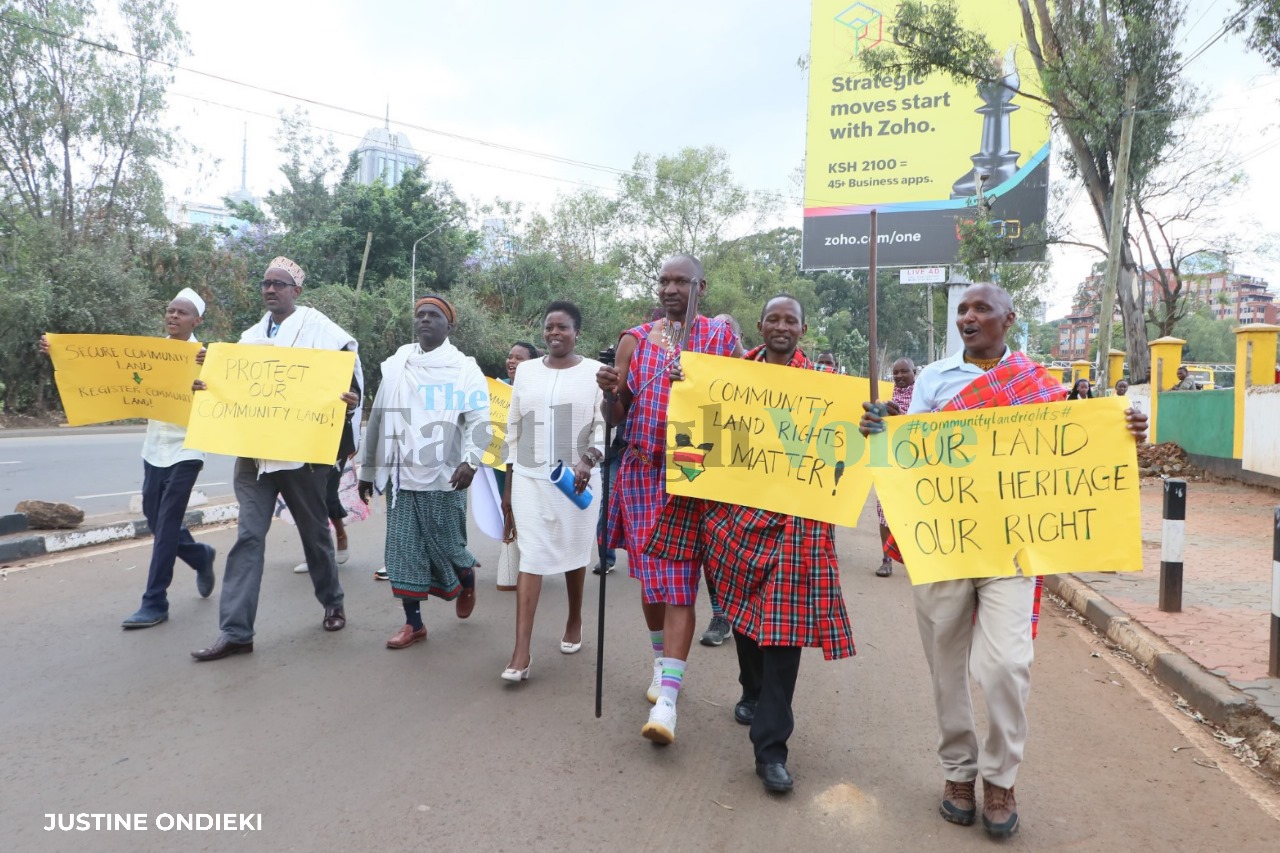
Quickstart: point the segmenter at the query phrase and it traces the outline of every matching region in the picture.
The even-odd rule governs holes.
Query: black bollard
[[[1179,479],[1166,479],[1164,483],[1162,546],[1159,587],[1159,610],[1172,613],[1182,612],[1183,565],[1183,553],[1185,541],[1186,481]]]

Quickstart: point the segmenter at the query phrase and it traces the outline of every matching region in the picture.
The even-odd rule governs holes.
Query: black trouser
[[[787,742],[794,729],[792,702],[802,650],[800,646],[761,646],[754,640],[735,630],[734,635],[740,670],[739,680],[743,690],[743,698],[757,700],[754,719],[750,729],[750,738],[754,747],[756,761],[762,763],[785,763],[788,755]]]
[[[204,464],[202,460],[184,460],[167,467],[154,466],[144,460],[144,475],[142,489],[143,514],[154,537],[146,590],[142,598],[142,608],[168,613],[167,590],[172,581],[175,559],[180,558],[194,569],[204,565],[208,558],[208,545],[197,544],[183,523],[192,488]]]

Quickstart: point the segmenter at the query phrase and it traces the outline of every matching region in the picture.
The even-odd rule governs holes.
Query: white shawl
[[[263,345],[329,350],[350,350],[356,353],[354,372],[362,404],[364,396],[364,382],[357,341],[348,333],[318,310],[303,306],[298,306],[281,324],[274,337],[269,337],[268,333],[272,320],[269,311],[260,321],[243,332],[239,342],[243,344]],[[303,463],[258,459],[259,474],[301,468]],[[351,423],[357,448],[360,440],[361,404],[357,404],[351,415]]]
[[[488,387],[475,359],[460,352],[448,339],[431,352],[423,352],[417,343],[404,345],[382,364],[382,382],[374,404],[379,420],[376,436],[369,436],[365,457],[374,461],[371,480],[379,489],[390,480],[393,493],[402,488],[418,491],[440,489],[442,479],[452,474],[452,469],[464,461],[478,467],[483,450],[473,434],[475,423],[488,423]]]

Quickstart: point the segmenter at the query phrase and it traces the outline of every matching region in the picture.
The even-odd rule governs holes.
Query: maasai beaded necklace
[[[1002,359],[1003,355],[997,358],[984,360],[971,357],[966,353],[964,356],[964,361],[979,367],[983,372],[989,371],[996,367]]]

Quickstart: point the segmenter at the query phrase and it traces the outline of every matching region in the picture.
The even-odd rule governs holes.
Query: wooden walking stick
[[[601,473],[601,510],[603,522],[602,534],[599,538],[598,547],[601,571],[599,587],[598,618],[595,707],[595,718],[602,717],[602,697],[604,654],[606,591],[606,581],[609,570],[607,558],[609,526],[610,473],[611,465],[610,454],[612,450],[612,429],[606,417],[604,429],[604,440],[605,452],[603,469]],[[603,364],[614,366],[616,347],[611,347],[600,352],[599,359]],[[610,401],[613,395],[608,393],[605,400]]]

